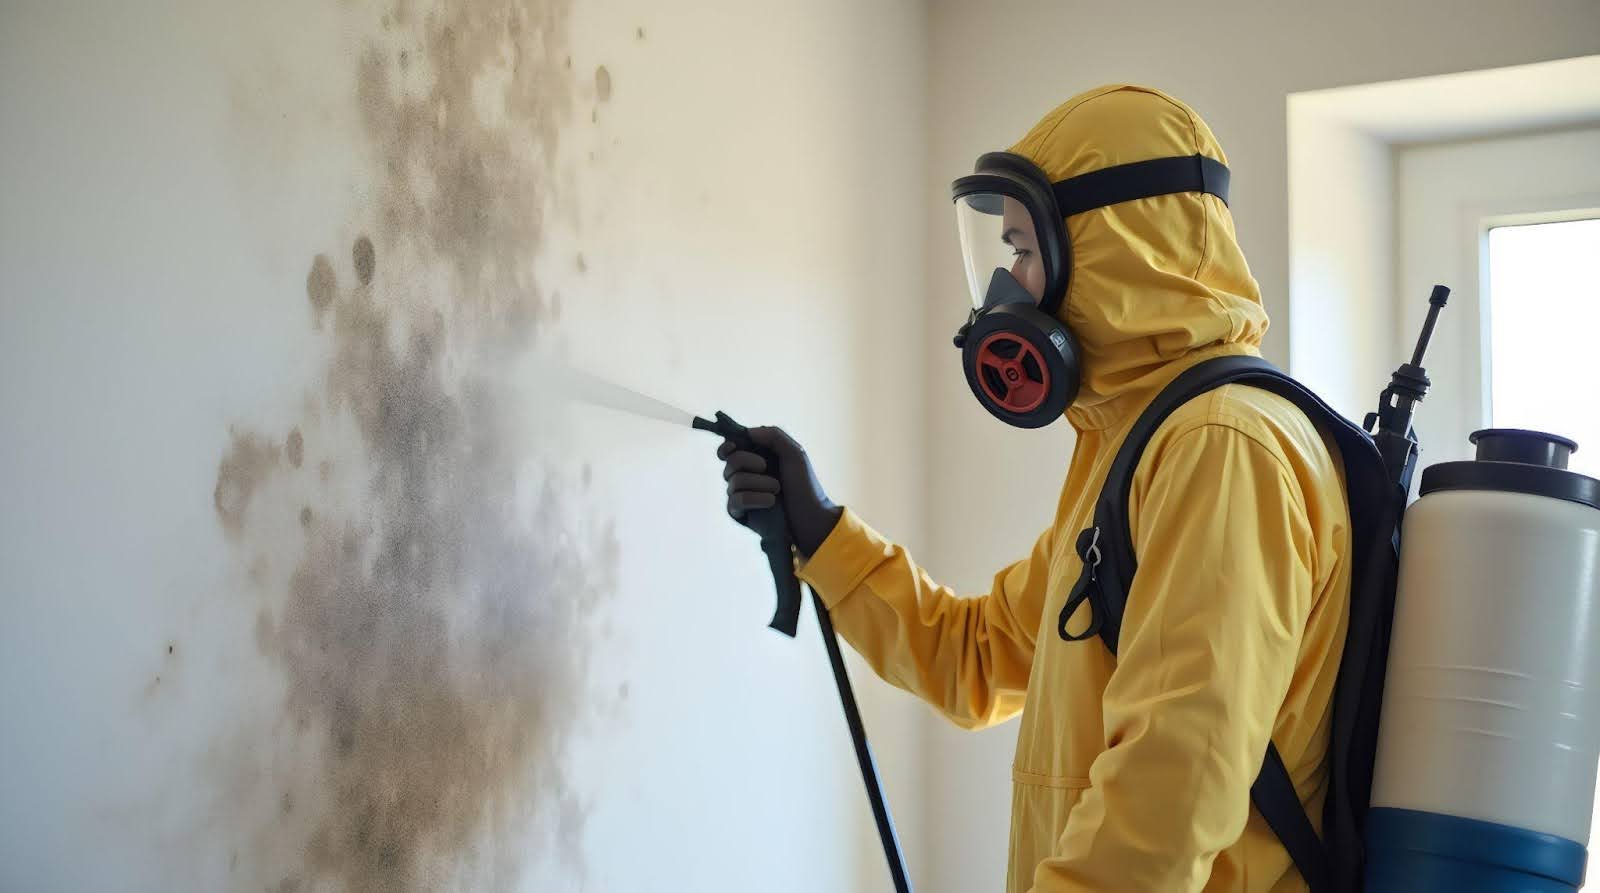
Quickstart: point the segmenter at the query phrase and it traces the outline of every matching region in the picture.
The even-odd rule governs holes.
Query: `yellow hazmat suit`
[[[1119,204],[1070,217],[1073,271],[1061,314],[1082,347],[1082,391],[1066,415],[1078,434],[1053,522],[1023,559],[999,572],[986,595],[960,599],[849,511],[800,572],[827,603],[837,629],[886,680],[920,696],[962,727],[986,727],[1022,713],[1015,758],[1008,891],[1075,891],[1281,891],[1306,889],[1285,851],[1249,802],[1249,791],[1271,737],[1319,828],[1331,700],[1348,614],[1350,536],[1340,467],[1314,426],[1285,400],[1254,388],[1226,385],[1180,408],[1155,433],[1133,478],[1130,524],[1139,565],[1129,593],[1117,659],[1100,640],[1062,641],[1055,621],[1082,565],[1073,551],[1118,446],[1144,406],[1181,371],[1211,356],[1255,353],[1268,322],[1224,202],[1189,192]],[[1052,110],[1012,151],[1034,161],[1054,181],[1126,162],[1197,153],[1227,161],[1208,127],[1186,105],[1152,88],[1118,85],[1089,91]],[[1086,603],[1068,628],[1087,625]]]

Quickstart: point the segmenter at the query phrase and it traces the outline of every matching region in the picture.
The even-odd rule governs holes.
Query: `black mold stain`
[[[377,178],[374,217],[350,250],[357,284],[342,288],[327,255],[313,257],[305,289],[327,344],[317,412],[304,411],[283,447],[250,430],[236,431],[219,465],[215,502],[219,521],[244,561],[262,568],[249,578],[260,600],[253,617],[256,646],[281,670],[287,690],[278,734],[306,737],[321,757],[273,769],[281,806],[245,832],[254,840],[279,841],[259,852],[299,852],[294,863],[268,862],[252,866],[262,890],[339,889],[356,892],[511,888],[527,863],[559,864],[578,876],[583,808],[566,768],[569,740],[585,714],[584,678],[593,609],[614,590],[619,548],[608,522],[589,513],[574,473],[544,467],[530,505],[511,499],[531,457],[528,433],[505,382],[516,357],[545,334],[557,301],[546,302],[532,272],[543,234],[561,127],[572,119],[574,84],[566,51],[566,0],[512,0],[487,7],[439,1],[415,12],[402,1],[390,13],[394,35],[426,58],[429,83],[397,85],[394,44],[375,39],[360,56],[356,100]],[[267,487],[283,511],[299,503],[300,533],[290,543],[265,511],[257,524],[245,508]],[[506,69],[511,71],[495,122],[480,120],[473,89]],[[324,454],[308,505],[300,472],[307,438]],[[374,241],[404,264],[405,275],[379,275]],[[342,442],[327,426],[341,422],[357,441]],[[335,492],[360,492],[358,505],[335,499]]]
[[[286,437],[285,448],[285,453],[291,466],[296,469],[300,468],[303,460],[304,448],[303,436],[299,428],[293,428]]]
[[[367,236],[361,236],[355,242],[352,251],[353,261],[358,279],[364,286],[371,283],[375,269],[375,250],[373,244]]]
[[[645,39],[645,32],[644,27],[640,26],[636,28],[636,38],[641,41]]]
[[[612,93],[612,78],[610,72],[604,64],[597,67],[594,77],[596,94],[599,101],[603,103],[609,101]]]
[[[338,287],[336,277],[330,261],[326,255],[319,254],[314,259],[307,277],[307,294],[316,314],[316,320],[320,323],[322,316],[334,299]]]

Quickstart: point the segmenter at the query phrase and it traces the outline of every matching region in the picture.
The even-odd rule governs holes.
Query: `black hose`
[[[812,589],[812,598],[818,619],[819,627],[828,655],[860,770],[896,893],[911,893],[911,888],[895,831],[857,704],[830,616],[821,597]]]

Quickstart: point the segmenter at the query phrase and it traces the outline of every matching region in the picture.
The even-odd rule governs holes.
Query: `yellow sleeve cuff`
[[[846,507],[835,527],[810,559],[800,564],[797,570],[799,577],[816,591],[830,610],[859,588],[868,575],[892,554],[893,545],[870,527]]]

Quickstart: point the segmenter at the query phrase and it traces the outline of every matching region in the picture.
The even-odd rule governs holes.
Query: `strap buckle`
[[[1097,636],[1103,627],[1105,614],[1104,598],[1098,580],[1098,568],[1104,558],[1100,548],[1101,528],[1097,525],[1080,532],[1076,545],[1076,551],[1083,564],[1083,569],[1078,580],[1064,603],[1058,619],[1058,634],[1063,641],[1082,641]],[[1089,601],[1090,617],[1088,625],[1081,633],[1068,632],[1067,625],[1071,617],[1085,600]]]

